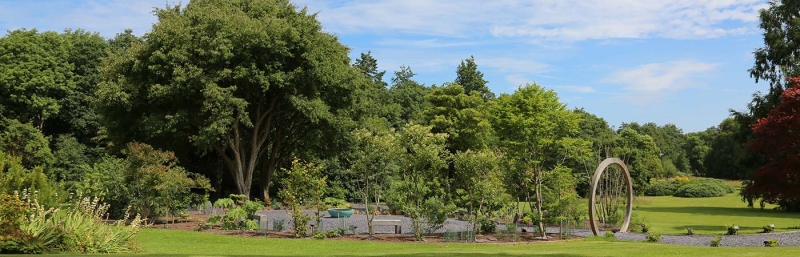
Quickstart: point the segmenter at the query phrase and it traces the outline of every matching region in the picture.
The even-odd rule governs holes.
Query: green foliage
[[[720,247],[721,245],[721,243],[722,237],[718,236],[716,236],[711,240],[710,245],[712,247]]]
[[[243,209],[248,216],[256,215],[258,212],[264,209],[264,204],[258,200],[247,200],[242,206]]]
[[[123,215],[133,196],[129,192],[128,185],[126,182],[126,178],[123,172],[125,168],[125,160],[109,156],[105,156],[92,165],[80,165],[84,175],[81,181],[75,184],[76,190],[79,194],[86,196],[104,199],[111,206],[109,210],[111,216],[117,218]]]
[[[54,155],[54,162],[51,169],[48,169],[48,177],[55,180],[64,182],[66,187],[70,189],[74,189],[74,184],[79,182],[83,178],[86,171],[83,167],[85,165],[89,165],[92,161],[89,156],[87,147],[79,142],[74,137],[67,135],[62,135],[55,139],[53,157]]]
[[[284,226],[285,222],[283,219],[275,219],[274,221],[273,219],[272,225],[273,231],[277,231],[278,232],[283,231]]]
[[[283,200],[291,209],[291,215],[293,219],[294,231],[295,237],[305,237],[308,233],[306,225],[312,218],[303,214],[303,205],[308,205],[316,207],[318,213],[322,210],[323,198],[325,193],[326,177],[321,174],[323,166],[312,163],[302,163],[296,158],[292,163],[291,169],[284,170],[287,176],[283,182],[284,187],[279,194]],[[319,215],[317,215],[317,224],[319,224]]]
[[[447,210],[455,210],[455,206],[445,203],[441,200],[446,194],[440,171],[447,166],[447,161],[451,156],[445,148],[446,134],[431,133],[431,127],[414,124],[406,124],[399,138],[400,145],[403,153],[399,158],[402,169],[397,180],[391,186],[387,193],[386,201],[393,209],[400,210],[411,219],[416,240],[422,240],[429,226],[436,226],[441,223],[437,221],[444,218],[450,213],[443,216],[437,214]]]
[[[177,159],[172,152],[163,152],[143,143],[130,143],[124,153],[126,157],[123,172],[128,191],[132,196],[129,203],[133,211],[141,214],[145,217],[154,217],[160,215],[176,215],[190,206],[192,198],[191,188],[197,188],[210,191],[210,182],[201,175],[187,172],[181,167],[177,165]]]
[[[603,236],[603,237],[611,239],[616,239],[616,238],[615,234],[611,231],[606,231]]]
[[[439,87],[433,87],[425,97],[430,104],[423,110],[422,114],[427,123],[432,126],[433,133],[443,133],[448,134],[447,143],[448,150],[452,153],[459,151],[465,151],[469,149],[478,150],[485,148],[491,134],[491,126],[485,111],[484,102],[479,93],[470,94],[459,84],[447,83]]]
[[[739,232],[739,226],[735,225],[725,225],[726,231],[726,235],[737,235]]]
[[[296,147],[310,145],[302,144],[304,137],[328,131],[335,131],[342,122],[337,114],[353,104],[351,96],[358,74],[349,64],[348,48],[340,43],[335,36],[324,32],[315,15],[287,1],[263,1],[238,0],[234,1],[195,1],[182,6],[172,6],[154,11],[158,19],[144,41],[133,44],[124,51],[115,51],[101,66],[103,78],[97,89],[98,106],[109,135],[116,142],[126,142],[142,135],[148,140],[167,138],[193,144],[200,151],[213,149],[224,161],[238,192],[249,196],[254,176],[260,175],[261,190],[266,201],[271,176]]]
[[[677,189],[680,185],[680,183],[676,181],[659,180],[650,183],[645,189],[644,195],[649,196],[667,196],[674,195]]]
[[[30,123],[41,131],[45,120],[59,113],[62,108],[58,99],[66,95],[70,95],[75,87],[75,83],[71,80],[73,65],[67,61],[68,47],[57,32],[46,32],[40,33],[36,30],[21,30],[9,31],[5,36],[0,37],[0,111],[0,119],[16,119],[23,123]],[[11,154],[19,154],[7,149]]]
[[[213,205],[214,208],[218,208],[227,209],[231,208],[235,206],[235,202],[233,199],[229,198],[221,198],[217,200],[216,200]]]
[[[777,247],[779,245],[779,241],[776,239],[769,239],[765,241],[764,240],[765,247]]]
[[[467,95],[476,95],[480,97],[485,101],[493,100],[495,96],[487,86],[488,81],[483,79],[483,73],[477,69],[477,65],[474,60],[474,55],[469,58],[461,61],[456,71],[457,76],[454,82],[464,87],[465,93]]]
[[[579,130],[580,115],[567,109],[564,104],[559,102],[557,94],[552,90],[548,90],[536,84],[529,84],[520,87],[512,95],[502,94],[492,105],[492,111],[491,122],[500,140],[500,144],[505,152],[510,165],[505,176],[507,180],[506,184],[515,197],[529,197],[532,191],[534,196],[532,207],[542,218],[546,218],[543,208],[546,202],[543,198],[543,185],[545,181],[546,174],[561,166],[565,160],[574,158],[582,153],[588,153],[590,144],[583,140],[570,137]],[[543,221],[539,219],[539,231],[544,231]],[[563,192],[561,188],[554,188],[552,192]]]
[[[23,232],[20,227],[26,220],[29,215],[33,212],[28,204],[20,198],[18,194],[10,194],[0,191],[0,218],[0,245],[0,253],[25,253],[33,250],[26,246],[26,242],[31,241],[31,236]]]
[[[25,168],[22,164],[22,158],[7,155],[0,150],[0,193],[4,192],[10,194],[15,192],[30,191],[38,195],[38,200],[43,206],[50,207],[54,206],[58,203],[58,199],[56,189],[47,178],[43,171],[43,167],[39,166],[29,169]]]
[[[82,166],[86,171],[85,177],[76,187],[82,193],[88,196],[103,197],[115,206],[111,213],[118,217],[125,206],[130,206],[134,212],[139,213],[144,217],[150,218],[162,215],[177,215],[190,206],[205,201],[205,197],[197,197],[190,190],[194,188],[204,192],[212,190],[208,179],[198,174],[187,172],[181,167],[177,165],[177,160],[173,153],[157,150],[148,145],[140,143],[130,143],[123,152],[125,159],[119,159],[111,157],[105,157],[91,167],[87,165]]]
[[[383,194],[389,187],[389,179],[396,174],[400,167],[399,162],[402,151],[398,137],[393,129],[386,131],[373,132],[363,129],[357,129],[351,133],[354,139],[354,157],[350,170],[356,190],[355,195],[362,199],[367,208],[366,217],[368,223],[370,236],[375,235],[372,224],[373,214],[370,210],[378,207],[378,204]]]
[[[648,242],[659,242],[661,239],[661,234],[659,233],[650,232],[646,232],[645,237],[646,238],[645,241]]]
[[[473,232],[481,231],[493,233],[491,226],[484,228],[484,224],[493,224],[495,216],[494,213],[502,209],[510,200],[510,195],[506,193],[502,178],[502,172],[500,168],[500,162],[502,157],[495,153],[485,150],[477,152],[470,150],[463,152],[459,152],[453,156],[453,162],[455,169],[455,180],[460,182],[459,187],[456,191],[457,200],[456,203],[457,207],[466,209],[469,216],[468,220],[473,224]]]
[[[326,206],[330,206],[334,208],[350,208],[350,204],[348,203],[343,199],[332,197],[325,197],[324,202]]]
[[[698,178],[694,178],[680,186],[676,190],[674,196],[681,197],[720,197],[734,192],[736,190],[731,186],[727,185],[719,179]]]
[[[26,168],[32,168],[38,166],[49,167],[53,162],[54,157],[49,146],[49,140],[38,130],[30,123],[23,123],[15,119],[0,120],[0,128],[4,128],[0,133],[0,150],[9,155],[21,158],[21,164]]]
[[[763,229],[763,233],[773,233],[775,230],[775,226],[774,224],[770,224],[762,227]]]
[[[36,195],[30,195],[26,190],[22,196],[0,194],[0,198],[9,206],[0,209],[5,214],[9,214],[12,222],[0,224],[3,234],[0,238],[0,253],[44,253],[61,251],[65,252],[88,253],[113,253],[130,252],[136,250],[133,244],[132,237],[137,233],[142,222],[138,215],[132,220],[129,226],[124,225],[128,218],[127,214],[122,220],[110,225],[100,221],[105,217],[108,205],[100,203],[97,199],[79,197],[62,208],[47,208],[39,204]],[[21,212],[25,212],[25,216],[20,216]]]

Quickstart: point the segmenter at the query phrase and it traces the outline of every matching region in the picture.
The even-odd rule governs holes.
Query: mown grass
[[[764,256],[795,256],[800,253],[800,248],[787,247],[729,248],[692,247],[640,242],[610,242],[599,239],[590,239],[561,242],[505,244],[462,244],[424,243],[388,243],[360,241],[248,238],[234,236],[218,235],[199,232],[156,229],[145,229],[137,236],[144,253],[113,255],[109,256],[343,256],[387,256],[404,257],[437,256],[453,257],[458,256],[565,256],[569,257],[626,256]],[[61,256],[78,256],[76,255],[57,255]]]
[[[634,215],[644,220],[653,231],[665,234],[686,234],[686,227],[691,227],[695,234],[721,235],[726,232],[725,225],[736,225],[740,227],[740,233],[747,234],[758,233],[763,231],[762,227],[771,224],[776,225],[776,232],[783,232],[795,229],[788,228],[800,226],[800,214],[787,212],[773,209],[775,205],[767,205],[765,209],[761,210],[756,202],[756,208],[747,208],[736,192],[723,197],[703,198],[682,198],[669,196],[655,197],[649,197],[635,201]]]

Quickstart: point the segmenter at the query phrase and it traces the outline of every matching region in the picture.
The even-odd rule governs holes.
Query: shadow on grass
[[[652,212],[675,213],[698,214],[710,215],[729,216],[758,217],[790,218],[789,213],[778,210],[765,210],[736,207],[704,207],[693,206],[689,207],[640,207],[639,210],[643,211]]]

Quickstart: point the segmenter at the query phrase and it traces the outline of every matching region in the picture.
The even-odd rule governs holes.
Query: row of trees
[[[324,31],[314,15],[285,1],[234,1],[198,0],[183,6],[168,6],[155,12],[159,21],[141,38],[126,30],[110,40],[81,30],[59,33],[17,29],[0,38],[0,130],[0,150],[25,169],[3,165],[0,182],[9,183],[26,174],[35,174],[68,192],[80,189],[95,194],[114,194],[113,185],[89,182],[120,177],[133,181],[142,174],[157,174],[154,186],[168,179],[181,190],[213,188],[220,196],[235,192],[270,202],[295,157],[322,165],[331,196],[341,196],[343,191],[373,204],[382,200],[422,220],[445,217],[443,210],[465,209],[477,225],[513,200],[533,202],[530,211],[538,221],[582,215],[576,204],[579,196],[585,196],[590,176],[598,162],[608,156],[621,157],[629,166],[639,193],[652,179],[686,175],[745,178],[754,173],[740,167],[747,158],[740,117],[724,120],[719,126],[700,132],[686,134],[675,125],[624,123],[615,129],[602,119],[581,109],[569,110],[553,91],[534,84],[520,86],[514,93],[497,96],[490,91],[473,57],[462,61],[452,82],[427,86],[416,82],[411,67],[402,66],[387,83],[376,59],[364,52],[351,64],[346,46]],[[155,197],[164,201],[188,198],[167,191]]]

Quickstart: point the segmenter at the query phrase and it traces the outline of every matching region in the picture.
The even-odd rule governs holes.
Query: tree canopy
[[[348,50],[335,36],[322,32],[322,27],[314,16],[286,1],[218,0],[198,0],[183,6],[169,6],[155,11],[158,21],[140,43],[135,41],[129,48],[106,59],[102,68],[103,80],[98,89],[99,107],[110,136],[119,141],[141,138],[152,140],[161,137],[190,141],[199,151],[214,150],[223,160],[240,193],[249,195],[254,176],[260,172],[261,187],[266,198],[272,174],[279,163],[287,159],[300,140],[318,126],[334,124],[338,110],[351,106],[352,81],[356,74],[349,65]]]

